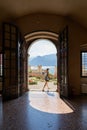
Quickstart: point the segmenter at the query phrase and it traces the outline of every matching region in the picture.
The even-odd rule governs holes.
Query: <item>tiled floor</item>
[[[68,100],[62,101],[64,100],[60,99],[58,93],[54,92],[29,92],[27,93],[21,97],[20,97],[17,99],[6,102],[2,104],[1,100],[0,103],[0,130],[87,130],[87,98],[85,95],[84,97],[80,96],[67,101]],[[68,103],[69,105],[66,104]]]
[[[45,82],[41,82],[39,80],[37,85],[29,85],[29,90],[32,91],[42,91],[44,86]],[[54,85],[54,82],[50,81],[49,83],[48,81],[49,91],[57,91],[57,85]],[[47,88],[48,87],[45,87],[45,91]]]

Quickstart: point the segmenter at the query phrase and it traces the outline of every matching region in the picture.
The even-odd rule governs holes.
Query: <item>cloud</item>
[[[49,54],[57,53],[56,47],[55,46],[51,41],[44,39],[39,39],[41,40],[37,40],[33,42],[28,51],[28,53],[29,53],[31,57],[40,56],[46,55]]]

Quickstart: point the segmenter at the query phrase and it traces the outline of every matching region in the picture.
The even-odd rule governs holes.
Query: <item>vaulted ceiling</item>
[[[8,18],[10,19],[14,19],[33,13],[46,13],[59,15],[66,16],[74,20],[79,23],[86,28],[87,28],[87,0],[0,0],[0,21],[2,21]]]

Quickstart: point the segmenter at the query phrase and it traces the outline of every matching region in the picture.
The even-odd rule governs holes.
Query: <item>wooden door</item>
[[[63,31],[61,33],[60,31],[59,40],[59,63],[58,61],[59,65],[59,77],[60,91],[60,96],[63,97],[68,97],[69,93],[68,95],[68,27],[65,27]]]
[[[16,26],[8,23],[3,23],[3,43],[2,41],[3,45],[2,43],[3,49],[3,83],[2,92],[3,92],[2,94],[3,100],[6,100],[18,97],[19,95],[18,80],[18,30]]]

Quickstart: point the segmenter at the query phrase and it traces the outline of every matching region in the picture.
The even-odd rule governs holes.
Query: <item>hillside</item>
[[[51,55],[39,56],[35,57],[29,60],[29,64],[32,66],[42,65],[43,66],[53,66],[57,65],[57,61],[56,54],[49,54]]]

